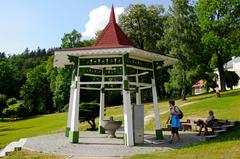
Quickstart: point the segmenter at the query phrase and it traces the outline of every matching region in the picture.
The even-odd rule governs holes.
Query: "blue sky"
[[[0,52],[4,52],[7,54],[13,54],[22,53],[27,47],[31,50],[38,47],[45,48],[56,47],[60,46],[61,40],[64,34],[70,32],[75,29],[84,34],[84,38],[88,38],[91,36],[90,31],[99,28],[94,28],[105,24],[112,4],[114,4],[117,14],[120,14],[129,4],[142,3],[147,5],[152,4],[163,4],[166,9],[171,4],[171,0],[4,0],[0,2]],[[91,19],[88,15],[92,13],[93,17]],[[88,24],[86,29],[86,24]]]

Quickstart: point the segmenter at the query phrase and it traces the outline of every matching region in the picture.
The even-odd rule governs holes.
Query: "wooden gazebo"
[[[91,47],[74,48],[55,50],[54,66],[59,67],[64,67],[65,65],[74,64],[75,68],[73,71],[73,76],[70,93],[68,117],[68,122],[66,130],[66,136],[69,136],[71,143],[78,143],[79,134],[78,123],[80,90],[99,90],[100,96],[99,132],[104,134],[104,130],[100,122],[104,119],[105,93],[106,91],[111,90],[122,91],[123,98],[124,120],[124,144],[128,146],[134,145],[133,136],[133,127],[131,101],[131,95],[136,95],[136,104],[141,104],[141,91],[145,89],[152,89],[156,126],[156,138],[160,139],[163,137],[160,123],[157,94],[155,82],[155,72],[157,68],[167,66],[176,63],[177,59],[161,55],[157,53],[150,52],[135,48],[134,48],[132,43],[117,24],[115,18],[114,9],[112,8],[109,21],[107,25],[98,38],[95,44]],[[93,81],[80,81],[83,76],[95,77]],[[96,79],[100,79],[97,82]]]

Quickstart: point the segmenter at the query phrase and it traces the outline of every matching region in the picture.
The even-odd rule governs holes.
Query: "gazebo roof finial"
[[[115,15],[114,8],[114,7],[112,3],[111,14],[110,12],[109,24],[111,22],[116,23]]]

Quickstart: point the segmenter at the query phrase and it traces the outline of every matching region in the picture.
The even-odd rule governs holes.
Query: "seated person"
[[[201,135],[202,128],[205,128],[205,134],[204,132],[205,135],[208,134],[208,130],[207,127],[209,127],[213,126],[215,120],[214,113],[211,109],[209,112],[209,115],[206,121],[200,120],[197,121],[197,125],[200,127],[199,132],[197,135]]]

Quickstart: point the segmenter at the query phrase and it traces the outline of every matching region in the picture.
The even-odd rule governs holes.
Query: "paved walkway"
[[[123,145],[123,133],[124,132],[120,131],[116,134],[118,138],[113,139],[107,138],[107,134],[98,134],[98,132],[80,132],[79,143],[77,144],[71,144],[68,139],[69,138],[64,137],[63,133],[47,135],[29,138],[27,140],[22,148],[45,153],[53,153],[68,156],[68,158],[72,158],[77,159],[77,158],[90,159],[94,159],[98,158],[99,159],[122,158],[126,156],[142,153],[147,153],[155,150],[159,150],[163,151],[171,149],[176,149],[184,147],[203,140],[205,138],[196,136],[193,132],[181,132],[182,141],[180,143],[170,144],[168,142],[170,132],[164,132],[165,140],[160,141],[156,141],[153,132],[145,132],[145,144],[132,147],[127,147]]]

